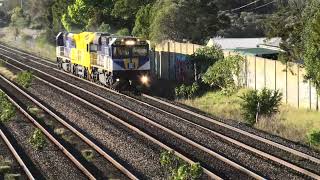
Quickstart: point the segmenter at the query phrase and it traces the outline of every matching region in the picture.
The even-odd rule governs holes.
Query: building
[[[278,55],[282,50],[280,49],[280,45],[281,39],[279,38],[273,38],[269,39],[265,38],[211,38],[208,43],[207,46],[211,46],[215,44],[219,45],[223,50],[228,51],[233,51],[243,55],[248,55],[265,58],[277,60],[275,59],[278,59]]]

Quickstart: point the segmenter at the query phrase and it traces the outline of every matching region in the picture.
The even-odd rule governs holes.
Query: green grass
[[[311,131],[316,130],[320,130],[320,112],[312,111],[305,109],[299,109],[286,105],[281,105],[280,112],[272,117],[268,117],[260,118],[258,123],[254,127],[261,130],[274,134],[293,141],[303,143],[309,145],[307,136]],[[186,100],[179,100],[179,102],[196,108],[213,115],[223,118],[231,119],[242,122],[245,122],[241,114],[242,114],[241,105],[240,107],[241,99],[238,97],[248,90],[241,90],[238,92],[230,96],[227,96],[220,92],[209,92],[200,97],[192,99]],[[315,147],[319,149],[320,147]]]

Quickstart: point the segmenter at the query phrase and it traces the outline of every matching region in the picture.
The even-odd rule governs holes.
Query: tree
[[[128,29],[126,28],[122,28],[124,29],[120,29],[119,32],[118,30],[116,34],[120,36],[130,36],[131,35]]]
[[[150,3],[152,3],[156,0],[116,0],[114,6],[112,10],[112,15],[117,18],[121,19],[122,27],[125,27],[129,29],[130,30],[132,30],[133,26],[134,26],[135,22],[136,15],[139,10],[146,5]]]
[[[266,17],[270,15],[264,15],[258,14],[251,12],[241,12],[240,14],[232,13],[227,15],[230,19],[230,27],[226,29],[223,29],[218,32],[218,36],[220,36],[228,38],[239,38],[258,37],[263,37],[265,36],[265,32],[263,24],[263,22],[266,18]]]
[[[307,76],[313,83],[315,85],[318,92],[320,95],[320,11],[318,10],[315,15],[311,18],[306,27],[305,32],[305,42],[304,46],[305,50],[304,57],[305,65],[307,73]]]
[[[285,52],[281,54],[280,59],[284,62],[292,61],[290,62],[298,61],[302,60],[303,44],[303,39],[302,34],[304,26],[305,21],[302,15],[306,5],[307,1],[301,0],[288,0],[279,2],[279,10],[275,13],[270,16],[266,22],[267,33],[268,37],[279,37],[283,40],[280,46]]]
[[[104,22],[99,26],[98,31],[101,32],[110,32],[111,28],[109,24],[105,24]]]
[[[218,14],[218,9],[214,1],[206,0],[192,0],[188,1],[182,0],[172,1],[174,0],[164,0],[160,1],[157,1],[154,6],[155,13],[152,20],[150,36],[153,41],[157,42],[161,42],[162,40],[169,39],[180,41],[184,40],[188,40],[195,43],[204,43],[208,38],[216,35],[216,32],[227,25],[228,25],[227,17],[223,14]]]
[[[151,23],[152,15],[153,8],[151,4],[149,4],[140,8],[136,15],[135,25],[132,32],[134,36],[138,36],[141,37],[148,39],[149,39],[150,31],[150,27]]]

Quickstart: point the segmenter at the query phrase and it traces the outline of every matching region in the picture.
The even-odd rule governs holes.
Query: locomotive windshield
[[[130,47],[124,46],[116,46],[118,47],[113,47],[113,58],[128,58],[130,55]]]
[[[147,47],[143,46],[134,46],[132,49],[132,55],[133,57],[142,56],[146,56],[148,55],[148,51]]]
[[[148,56],[148,47],[144,46],[114,46],[113,49],[113,58],[126,58],[135,57]]]

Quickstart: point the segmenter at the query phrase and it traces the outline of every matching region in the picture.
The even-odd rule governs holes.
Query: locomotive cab
[[[129,87],[138,87],[136,86],[148,87],[150,83],[150,70],[149,47],[147,41],[132,37],[113,36],[107,33],[84,32],[79,34],[67,33],[59,33],[56,39],[57,47],[57,66],[65,71],[70,72],[80,77],[88,79],[110,87],[119,90],[125,90]]]

